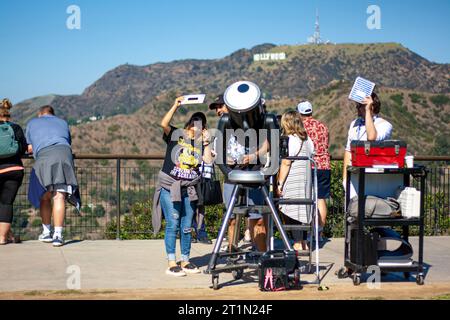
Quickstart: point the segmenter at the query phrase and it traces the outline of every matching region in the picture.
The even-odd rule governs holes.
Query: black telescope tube
[[[218,154],[221,158],[218,162],[219,169],[222,171],[226,178],[228,178],[228,174],[232,169],[228,167],[226,160],[226,150],[227,146],[226,135],[226,129],[228,126],[227,124],[229,123],[230,119],[228,114],[224,114],[220,119],[218,125],[218,129],[222,134],[222,154]]]

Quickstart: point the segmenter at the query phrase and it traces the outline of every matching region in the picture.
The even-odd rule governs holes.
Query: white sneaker
[[[38,240],[45,243],[52,243],[53,241],[52,235],[49,233],[43,233],[39,235]]]
[[[64,240],[62,236],[55,236],[52,240],[53,247],[60,247],[64,245]]]

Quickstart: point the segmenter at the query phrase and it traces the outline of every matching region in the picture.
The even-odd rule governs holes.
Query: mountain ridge
[[[54,98],[47,102],[52,104],[62,117],[73,121],[93,116],[111,116],[119,114],[131,114],[160,94],[168,90],[176,89],[180,92],[200,91],[214,95],[220,93],[232,82],[243,79],[252,80],[258,84],[267,98],[277,98],[282,99],[306,94],[326,85],[334,80],[352,81],[358,74],[364,76],[382,86],[404,89],[410,89],[433,93],[444,93],[450,91],[450,64],[438,64],[429,61],[397,43],[317,45],[278,46],[267,43],[248,49],[240,49],[221,59],[189,59],[155,63],[142,66],[124,64],[108,71],[79,95],[50,95]],[[13,111],[13,116],[24,124],[35,113],[42,96],[19,103]],[[253,61],[253,54],[258,53],[286,51],[287,60],[262,62]]]

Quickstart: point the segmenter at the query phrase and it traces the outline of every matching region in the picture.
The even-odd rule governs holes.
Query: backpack
[[[9,158],[16,155],[17,154],[19,149],[19,145],[17,141],[16,140],[14,131],[11,125],[10,124],[5,122],[6,123],[0,124],[0,159]]]

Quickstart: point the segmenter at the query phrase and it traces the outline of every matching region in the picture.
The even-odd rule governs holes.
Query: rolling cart
[[[345,229],[345,250],[344,259],[348,274],[352,274],[353,282],[355,286],[361,284],[361,274],[367,272],[368,265],[364,265],[364,248],[365,244],[364,234],[366,227],[402,227],[402,239],[408,242],[410,226],[419,226],[418,261],[413,261],[411,265],[385,266],[379,266],[381,272],[403,272],[406,279],[408,279],[411,273],[416,273],[416,281],[418,285],[424,285],[423,249],[424,243],[424,198],[425,184],[427,173],[426,168],[422,166],[417,166],[413,168],[383,168],[347,167],[346,198],[346,207],[347,209],[350,201],[351,179],[352,175],[357,175],[357,182],[356,191],[358,195],[358,220],[350,223],[348,210],[346,210]],[[381,179],[390,175],[396,175],[403,178],[403,186],[411,186],[411,176],[420,181],[420,217],[416,218],[365,218],[365,210],[366,180],[369,175],[381,175]],[[357,237],[352,242],[357,248],[350,248],[351,243],[350,238],[352,234]],[[350,259],[350,250],[354,253],[353,259]],[[356,227],[355,233],[350,230]]]

